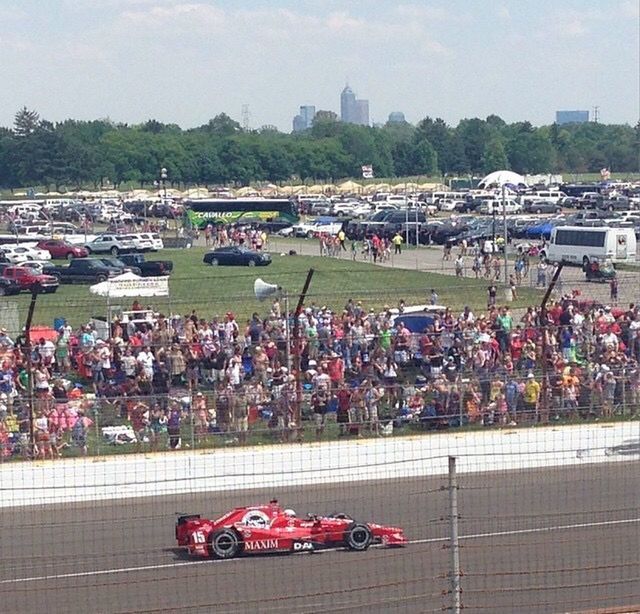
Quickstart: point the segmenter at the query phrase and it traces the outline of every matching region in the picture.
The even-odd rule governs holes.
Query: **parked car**
[[[57,239],[48,239],[39,242],[37,245],[38,248],[49,252],[52,259],[69,259],[86,257],[89,253],[86,248],[76,245],[74,245],[66,241]]]
[[[121,259],[125,254],[121,254],[119,257],[113,256],[100,255],[96,259],[102,262],[106,265],[116,270],[118,275],[127,272],[133,273],[137,275],[141,275],[141,271],[136,267],[131,267],[125,264]]]
[[[538,200],[540,201],[529,201],[524,204],[524,212],[528,213],[541,214],[561,213],[563,207],[551,201]]]
[[[164,243],[162,237],[157,233],[143,233],[145,232],[139,234],[143,240],[147,240],[151,241],[151,251],[158,251],[164,249]]]
[[[123,236],[111,234],[103,234],[98,236],[92,241],[88,242],[83,246],[91,253],[109,253],[116,255],[123,253],[136,251],[136,245],[133,239],[125,235]]]
[[[21,291],[31,291],[35,289],[39,289],[44,293],[55,293],[59,285],[58,279],[54,276],[36,273],[28,268],[20,266],[7,266],[2,269],[1,275],[6,278],[14,282],[19,286]]]
[[[628,198],[624,196],[616,196],[614,197],[605,199],[597,202],[597,208],[601,210],[610,211],[625,211],[634,207],[630,202]]]
[[[485,200],[477,210],[479,213],[492,215],[494,212],[501,215],[503,212],[503,205],[502,200]],[[513,199],[505,199],[504,208],[507,214],[520,213],[522,210],[522,206]]]
[[[105,281],[111,277],[117,276],[123,272],[121,269],[110,266],[106,264],[97,258],[80,258],[71,260],[67,266],[58,266],[51,269],[51,275],[55,277],[60,283],[97,283]]]
[[[228,246],[215,249],[208,252],[203,258],[203,262],[212,266],[265,266],[271,264],[271,257],[269,253],[256,251],[240,246]]]
[[[135,249],[136,251],[141,252],[154,251],[156,248],[151,233],[131,233],[127,234],[123,234],[120,238],[125,241],[130,240],[134,243]]]
[[[51,255],[48,251],[38,248],[21,245],[2,245],[0,248],[6,260],[7,261],[13,264],[19,264],[28,261],[45,261],[51,259]]]
[[[118,258],[126,265],[131,267],[132,271],[144,277],[170,275],[173,269],[173,262],[166,260],[153,260],[151,261],[145,260],[145,256],[141,254],[123,254]]]

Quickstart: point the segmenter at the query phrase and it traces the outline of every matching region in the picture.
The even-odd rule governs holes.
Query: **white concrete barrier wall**
[[[521,429],[503,429],[458,433],[434,433],[417,436],[254,447],[170,452],[31,462],[10,462],[0,465],[0,507],[10,507],[213,491],[277,487],[447,474],[448,455],[458,457],[458,472],[484,472],[637,460],[640,456],[640,422]]]

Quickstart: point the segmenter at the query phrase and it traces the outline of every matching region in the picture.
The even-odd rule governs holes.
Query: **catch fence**
[[[4,464],[0,469],[2,540],[0,544],[0,598],[6,611],[94,612],[347,612],[367,610],[377,612],[576,612],[625,606],[631,612],[640,604],[639,544],[640,530],[639,474],[640,432],[637,421],[612,425],[584,425],[558,428],[472,432],[458,438],[446,433],[425,437],[332,442],[134,455],[119,457]],[[408,542],[403,548],[390,548],[381,542],[359,553],[336,543],[315,553],[253,553],[222,561],[191,556],[178,546],[174,533],[177,514],[198,514],[215,519],[237,506],[266,504],[275,498],[282,509],[293,508],[298,518],[346,514],[361,522],[401,528]]]

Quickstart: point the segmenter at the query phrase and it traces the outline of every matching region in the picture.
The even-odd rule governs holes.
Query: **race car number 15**
[[[201,544],[206,543],[206,539],[204,534],[203,531],[196,531],[192,533],[194,543],[199,544]]]

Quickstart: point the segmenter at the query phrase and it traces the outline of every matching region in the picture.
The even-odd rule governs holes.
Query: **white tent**
[[[90,292],[96,295],[109,298],[132,297],[146,297],[169,296],[168,277],[148,277],[144,278],[129,272],[118,276],[91,286]]]
[[[491,173],[483,178],[478,184],[478,188],[501,187],[506,184],[511,184],[516,186],[520,185],[525,186],[526,182],[525,178],[521,175],[511,171],[503,170],[499,170]]]

